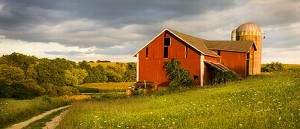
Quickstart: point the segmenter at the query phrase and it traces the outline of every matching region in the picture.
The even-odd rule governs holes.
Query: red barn
[[[254,53],[257,49],[255,43],[252,41],[215,41],[207,40],[188,35],[174,30],[169,29],[165,29],[155,37],[134,55],[138,58],[137,67],[137,81],[144,82],[142,81],[153,82],[158,86],[166,86],[168,82],[168,78],[166,72],[164,68],[164,63],[170,61],[171,59],[175,59],[181,62],[181,67],[189,71],[190,75],[193,80],[193,84],[202,86],[211,83],[211,69],[216,69],[223,70],[230,69],[235,71],[239,75],[244,77],[245,76],[253,74]]]

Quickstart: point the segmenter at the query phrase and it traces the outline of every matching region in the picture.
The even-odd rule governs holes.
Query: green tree
[[[107,74],[106,70],[102,65],[98,65],[95,67],[91,67],[88,63],[87,61],[81,61],[83,62],[79,62],[79,67],[86,70],[88,72],[88,76],[84,79],[83,83],[89,83],[102,82],[106,82],[108,79],[106,75]]]
[[[65,74],[66,82],[67,85],[74,86],[80,84],[82,84],[84,79],[88,74],[86,71],[87,70],[82,69],[74,68],[70,70],[66,70]]]
[[[125,70],[123,66],[125,64],[121,63],[116,63],[116,66],[107,66],[106,72],[107,72],[108,81],[111,82],[119,82],[123,81],[123,79],[122,75],[124,74]]]
[[[126,70],[123,75],[123,81],[128,82],[132,82],[136,81],[136,63],[130,62],[131,63],[127,63]]]
[[[122,76],[114,71],[115,70],[109,69],[108,68],[106,72],[107,72],[108,83],[109,82],[121,82],[122,80]]]
[[[24,80],[25,78],[25,76],[23,70],[19,68],[11,66],[5,65],[7,64],[3,64],[1,65],[0,66],[0,80],[9,84],[12,84],[14,82],[19,82]]]
[[[87,71],[91,69],[91,67],[87,61],[81,61],[83,62],[79,62],[78,64],[80,68],[87,70]]]
[[[21,68],[24,72],[25,76],[27,75],[28,69],[31,66],[36,64],[37,60],[37,58],[33,56],[28,56],[23,54],[17,53],[13,52],[15,53],[9,54],[11,55],[6,55],[2,56],[0,60],[0,64],[7,64],[7,65]]]
[[[26,99],[31,98],[44,94],[45,90],[43,88],[36,84],[36,81],[32,79],[26,79],[25,81],[25,76],[23,70],[17,67],[9,66],[5,64],[1,64],[3,65],[0,65],[0,98],[9,98]]]
[[[37,77],[38,84],[42,85],[43,84],[49,84],[47,83],[53,84],[56,86],[64,86],[66,81],[65,74],[66,70],[69,70],[75,67],[76,63],[71,61],[66,60],[66,59],[57,58],[53,60],[47,59],[40,59],[38,65],[34,68],[36,69]]]

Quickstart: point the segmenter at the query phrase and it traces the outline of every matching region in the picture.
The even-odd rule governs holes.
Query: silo
[[[253,66],[251,66],[253,72],[250,73],[253,74],[260,74],[261,72],[261,65],[262,47],[262,34],[261,29],[257,24],[249,22],[242,24],[236,29],[236,40],[239,41],[253,41],[255,44],[257,49],[258,50],[254,52]]]
[[[231,34],[231,39],[232,41],[236,41],[236,29],[234,29]]]

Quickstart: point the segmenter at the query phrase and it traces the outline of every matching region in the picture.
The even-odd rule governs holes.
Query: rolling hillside
[[[218,86],[202,88],[198,88],[188,91],[183,91],[175,93],[155,94],[147,96],[137,97],[107,101],[94,101],[78,103],[74,104],[67,115],[64,118],[59,128],[185,128],[273,128],[300,128],[300,116],[300,71],[290,71],[282,73],[272,73],[249,77],[241,81]]]

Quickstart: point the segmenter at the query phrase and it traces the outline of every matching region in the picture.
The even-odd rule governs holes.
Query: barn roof
[[[170,29],[166,29],[163,31],[155,37],[148,43],[133,55],[135,56],[144,48],[149,44],[156,38],[161,34],[166,31],[170,32],[172,34],[183,41],[196,50],[203,54],[208,56],[219,57],[217,54],[212,51],[213,50],[221,50],[239,52],[249,52],[250,49],[253,44],[256,50],[255,44],[251,41],[219,41],[207,40],[200,38],[196,37],[186,34]]]
[[[227,51],[242,52],[249,52],[250,49],[253,44],[255,48],[256,51],[256,48],[253,42],[251,41],[210,41],[206,40],[204,43],[208,49],[213,50],[223,50]]]
[[[217,57],[219,56],[207,48],[204,42],[206,41],[203,39],[192,36],[182,33],[179,32],[174,30],[168,29],[169,31],[182,40],[197,50],[201,53],[204,53],[202,54],[211,56],[215,57]]]
[[[231,70],[230,69],[223,65],[219,63],[215,63],[210,61],[205,61],[203,62],[218,70],[224,72]]]

